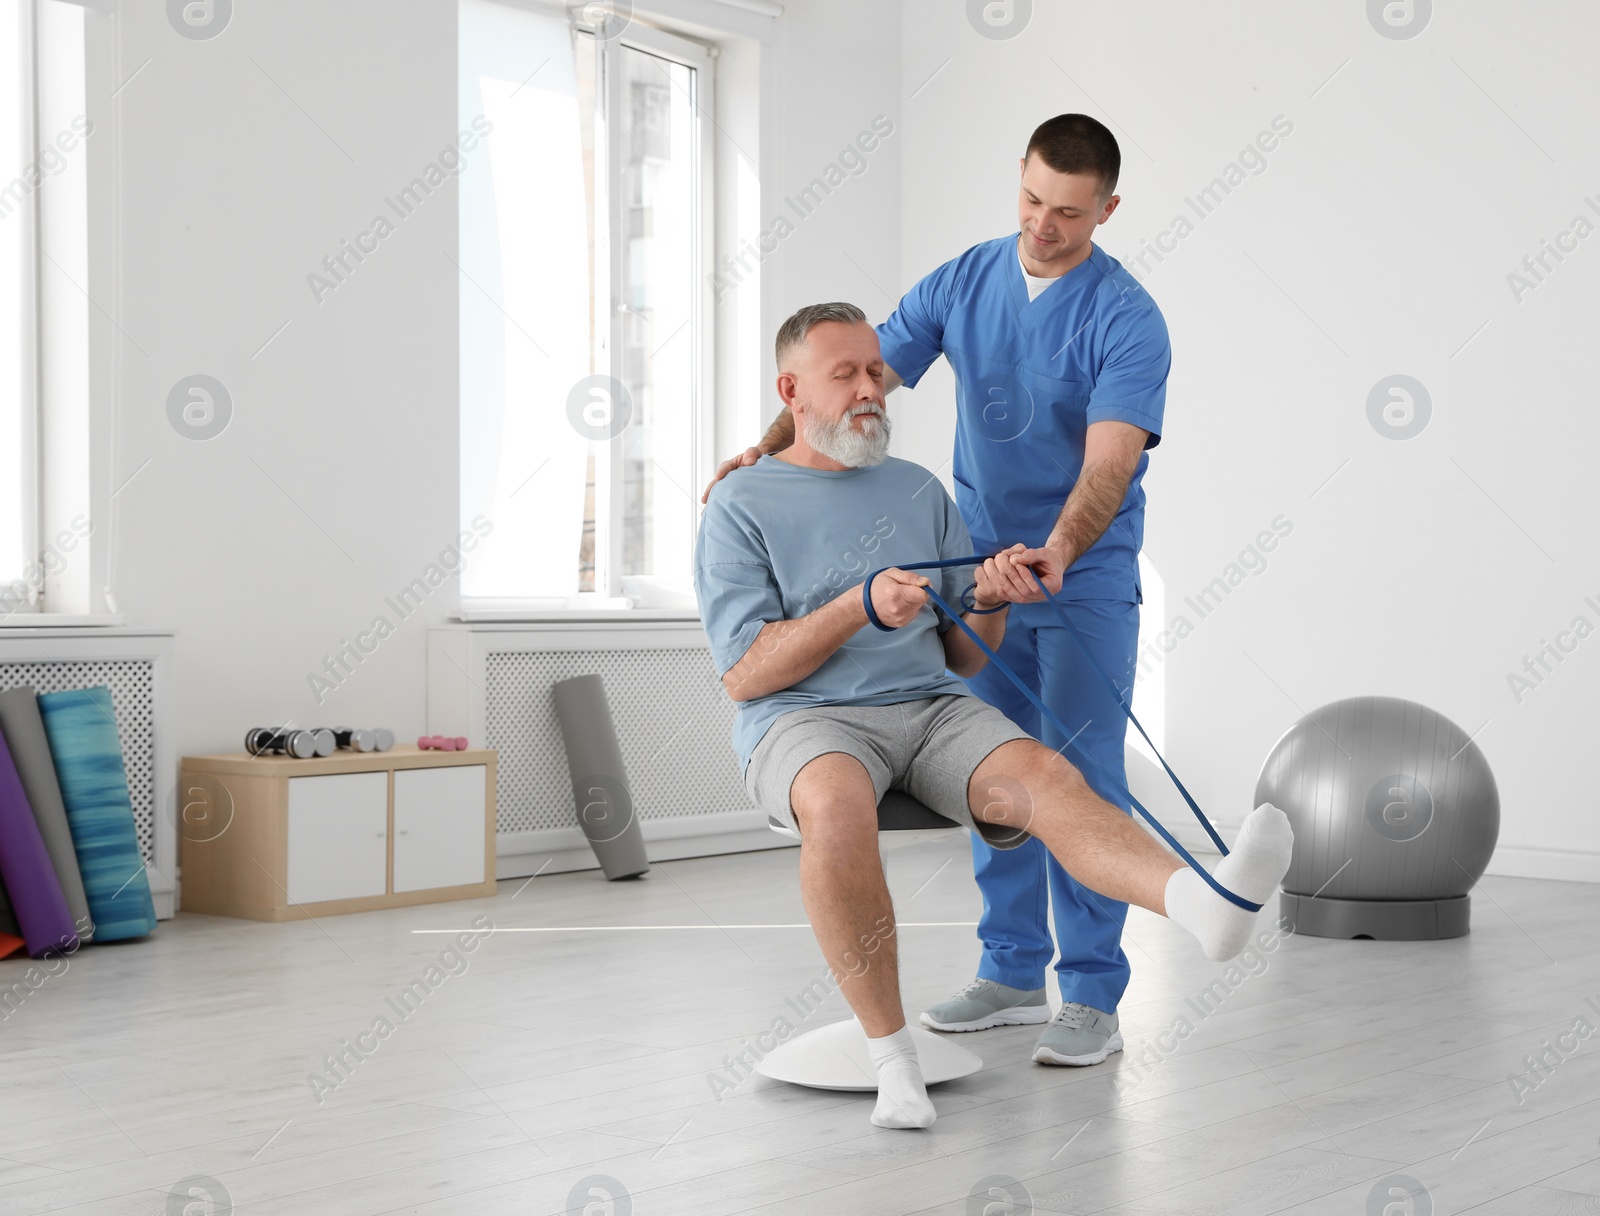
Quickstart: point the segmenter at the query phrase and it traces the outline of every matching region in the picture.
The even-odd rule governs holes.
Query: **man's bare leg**
[[[900,999],[893,911],[879,856],[875,788],[860,761],[844,753],[827,753],[805,764],[791,785],[790,800],[801,837],[800,880],[803,900],[817,941],[850,1007],[863,1026],[878,1074],[879,1098],[871,1121],[885,1127],[926,1127],[934,1121],[934,1111],[928,1099]]]
[[[993,750],[974,771],[968,786],[969,804],[976,818],[1028,831],[1039,838],[1076,881],[1101,894],[1168,916],[1195,935],[1210,958],[1220,961],[1236,956],[1247,942],[1255,916],[1217,895],[1199,876],[1126,815],[1095,794],[1076,768],[1058,753],[1033,740],[1012,740]],[[1215,876],[1222,885],[1253,902],[1264,902],[1276,889],[1290,863],[1292,832],[1284,813],[1265,803],[1246,819],[1232,852],[1216,867]]]
[[[871,1038],[887,1036],[906,1024],[899,994],[892,906],[879,855],[875,788],[860,761],[844,753],[827,753],[805,764],[791,785],[790,800],[801,835],[800,880],[803,900],[823,957],[840,981],[841,992]]]

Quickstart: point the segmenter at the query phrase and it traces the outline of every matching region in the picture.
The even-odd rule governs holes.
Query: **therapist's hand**
[[[1063,550],[1049,546],[1035,549],[1023,549],[1012,557],[1012,563],[1007,572],[1008,599],[1016,603],[1042,602],[1045,598],[1034,579],[1025,567],[1032,567],[1052,595],[1059,593],[1066,568],[1071,564],[1072,557]]]
[[[700,501],[704,505],[708,500],[709,494],[713,486],[734,469],[755,464],[763,454],[759,447],[752,446],[742,453],[723,462],[719,465],[712,480],[708,483]]]
[[[994,609],[1005,603],[1015,602],[1024,582],[1031,588],[1031,582],[1025,571],[1015,568],[1014,563],[1027,548],[1020,542],[1000,552],[974,568],[974,608],[982,610]]]

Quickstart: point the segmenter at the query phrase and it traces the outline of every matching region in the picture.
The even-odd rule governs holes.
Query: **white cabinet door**
[[[287,895],[290,905],[386,894],[387,886],[388,772],[293,777],[288,780],[288,828]]]
[[[394,892],[403,892],[479,883],[485,881],[486,819],[486,765],[464,765],[424,769],[397,770],[394,775]]]

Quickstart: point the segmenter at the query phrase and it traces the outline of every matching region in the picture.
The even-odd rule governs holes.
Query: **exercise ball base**
[[[1469,934],[1470,897],[1465,895],[1434,900],[1355,900],[1298,895],[1280,891],[1280,914],[1292,924],[1294,934],[1337,939],[1367,938],[1385,941],[1417,941],[1455,938]]]
[[[816,1088],[846,1091],[877,1091],[876,1070],[870,1058],[865,1032],[857,1019],[853,1018],[801,1034],[786,1042],[760,1060],[754,1070],[774,1080]],[[982,1067],[982,1057],[920,1027],[909,1027],[925,1084],[930,1085],[969,1075]]]

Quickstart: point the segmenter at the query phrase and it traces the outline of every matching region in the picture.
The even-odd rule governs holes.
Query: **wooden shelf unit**
[[[289,920],[493,895],[496,890],[496,751],[480,748],[454,752],[423,751],[414,745],[399,745],[386,752],[340,752],[311,759],[233,754],[184,757],[178,796],[181,910],[277,922]]]

